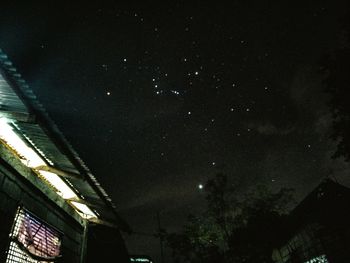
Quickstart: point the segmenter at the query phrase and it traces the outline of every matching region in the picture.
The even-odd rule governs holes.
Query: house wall
[[[100,225],[89,226],[88,232],[89,232],[88,236],[87,249],[86,263],[105,262],[110,262],[110,259],[114,259],[117,263],[130,263],[129,255],[125,246],[124,241],[118,229],[114,229],[106,226]]]
[[[338,225],[325,226],[318,223],[313,223],[305,226],[301,229],[279,249],[274,249],[272,257],[275,263],[287,263],[291,262],[300,263],[329,263],[327,262],[337,263],[350,262],[350,241],[349,227],[345,228],[341,227]]]
[[[84,221],[77,221],[72,215],[76,212],[68,207],[64,209],[51,199],[54,197],[54,191],[51,198],[36,187],[17,171],[21,168],[16,167],[16,169],[5,161],[3,149],[0,149],[0,262],[5,262],[6,257],[5,252],[9,243],[9,235],[17,210],[20,205],[27,209],[45,222],[53,226],[63,234],[61,249],[62,258],[62,262],[71,263],[82,262],[81,255],[84,255],[83,251],[84,243]],[[31,175],[35,178],[35,173]]]
[[[297,262],[303,263],[308,261],[308,260],[324,254],[325,253],[324,248],[316,233],[320,230],[320,226],[316,224],[307,226],[301,230],[290,239],[289,239],[285,245],[278,249],[274,250],[273,254],[273,258],[276,263]]]

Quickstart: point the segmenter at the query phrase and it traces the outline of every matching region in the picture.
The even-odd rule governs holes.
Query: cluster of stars
[[[188,97],[192,96],[201,90],[207,91],[211,89],[214,101],[221,94],[227,94],[221,91],[230,91],[234,101],[226,101],[225,110],[230,113],[229,117],[235,124],[240,122],[234,122],[234,118],[240,119],[245,118],[249,118],[249,114],[243,114],[246,113],[255,112],[252,101],[244,90],[244,81],[240,80],[239,76],[229,77],[225,74],[225,68],[230,67],[230,62],[223,61],[217,57],[213,56],[207,60],[218,67],[214,71],[208,66],[203,67],[201,59],[203,57],[198,51],[191,54],[183,54],[176,59],[181,65],[181,69],[175,74],[168,68],[158,63],[154,64],[142,65],[146,62],[140,58],[135,60],[134,67],[140,71],[145,70],[146,74],[152,73],[146,77],[149,80],[147,90],[153,94],[160,100],[165,100],[169,97],[178,97],[178,101],[186,101]],[[216,132],[223,119],[220,117],[226,113],[220,112],[208,113],[209,117],[206,121],[206,127],[201,127],[200,131],[204,131],[205,140],[209,140],[210,136]],[[198,113],[196,106],[189,105],[181,113],[185,116],[183,127],[190,127],[189,123],[194,122],[198,119],[203,118],[202,114]],[[244,138],[244,132],[251,132],[251,128],[238,127],[234,127],[229,132],[230,136],[240,137]],[[120,66],[125,69],[133,68],[131,59],[126,56],[119,58]],[[200,41],[197,39],[193,39],[189,42],[193,45],[193,49],[199,48]],[[145,50],[143,53],[146,58],[152,59],[152,50]],[[266,91],[270,91],[270,87],[266,81],[265,83],[259,87]],[[156,36],[159,37],[162,33],[159,27],[153,27]],[[104,71],[111,71],[112,67],[105,64],[100,65]],[[158,151],[158,155],[164,160],[167,153]],[[238,40],[238,43],[245,45],[248,43],[245,39]],[[168,143],[167,135],[161,137],[163,143]],[[156,112],[152,114],[156,120],[161,114]],[[249,60],[247,56],[242,57],[243,64]],[[211,167],[217,167],[216,162],[210,162]],[[133,15],[143,21],[140,15],[136,13]],[[109,90],[104,93],[108,96],[113,95]],[[186,32],[190,31],[191,27],[183,27]],[[199,183],[198,188],[202,189],[203,185]],[[263,53],[262,57],[267,57],[267,53]],[[182,77],[183,84],[178,84],[181,80]],[[259,78],[253,78],[260,82]],[[229,39],[233,40],[232,35]],[[131,83],[132,79],[127,81]],[[239,68],[243,69],[244,65]],[[308,149],[311,146],[307,145]]]

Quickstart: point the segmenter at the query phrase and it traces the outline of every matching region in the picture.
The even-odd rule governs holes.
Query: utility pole
[[[158,228],[160,243],[161,260],[161,263],[164,263],[164,255],[163,244],[164,238],[162,228],[161,230],[160,214],[161,213],[157,212],[157,216]]]
[[[160,216],[160,212],[157,212],[156,217],[157,215],[157,221],[158,229],[156,233],[154,234],[143,232],[137,232],[133,231],[132,233],[138,235],[152,237],[159,238],[160,244],[160,254],[161,262],[159,263],[164,263],[164,236],[165,232],[161,227]]]

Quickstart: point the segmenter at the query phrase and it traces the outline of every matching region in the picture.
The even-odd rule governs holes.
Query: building
[[[128,255],[121,236],[120,231],[130,232],[129,226],[118,216],[115,206],[110,198],[49,117],[30,89],[4,53],[0,49],[0,262],[97,262],[98,259],[111,258],[111,254],[119,262],[129,262]]]
[[[151,257],[144,255],[130,255],[130,262],[133,263],[131,262],[147,263],[153,263],[153,259],[152,261]]]
[[[327,179],[317,187],[296,207],[282,224],[282,231],[280,237],[280,244],[273,252],[272,259],[277,263],[341,263],[350,262],[350,211],[349,207],[350,203],[350,189],[337,183],[333,180]]]

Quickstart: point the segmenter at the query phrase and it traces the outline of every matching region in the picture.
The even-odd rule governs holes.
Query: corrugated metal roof
[[[28,112],[26,107],[25,106],[22,102],[23,101],[18,100],[18,96],[16,94],[12,89],[8,83],[0,72],[0,98],[1,96],[0,105],[0,110],[10,111],[26,113]]]
[[[6,55],[0,50],[0,112],[15,117],[24,115],[28,118],[17,119],[16,127],[46,161],[54,167],[63,171],[80,175],[85,179],[63,178],[70,185],[79,193],[79,196],[87,202],[93,204],[91,208],[96,210],[102,220],[112,220],[118,224],[122,230],[130,231],[129,226],[120,218],[116,212],[116,208],[111,199],[85,164],[48,115],[44,108],[38,101],[32,91],[13,66]]]

